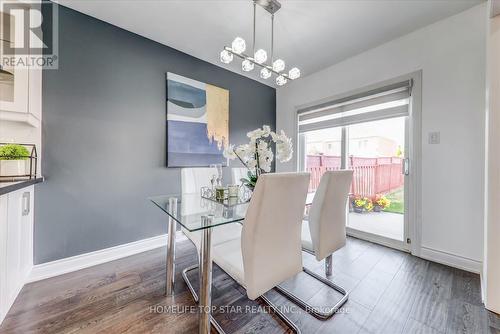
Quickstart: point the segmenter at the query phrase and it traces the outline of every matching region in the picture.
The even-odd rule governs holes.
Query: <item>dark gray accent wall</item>
[[[180,170],[166,168],[166,93],[165,72],[171,72],[228,89],[230,93],[230,142],[243,144],[247,132],[264,124],[275,126],[275,89],[106,23],[59,5],[59,70],[44,70],[43,78],[42,171],[46,181],[37,186],[35,214],[35,264],[42,263],[110,247],[166,233],[166,216],[147,200],[147,196],[180,192]],[[50,22],[44,22],[44,35],[50,34]]]

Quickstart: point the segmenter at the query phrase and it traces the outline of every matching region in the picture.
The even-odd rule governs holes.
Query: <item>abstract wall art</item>
[[[229,141],[229,94],[228,90],[194,80],[169,72],[167,76],[167,167],[200,167],[212,164],[226,164],[226,160],[222,154]]]

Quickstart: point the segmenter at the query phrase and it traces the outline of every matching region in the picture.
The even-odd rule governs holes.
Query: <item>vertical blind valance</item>
[[[409,115],[409,99],[411,95],[411,88],[412,82],[410,80],[399,83],[368,91],[348,97],[327,102],[315,106],[299,109],[298,112],[299,132],[304,132],[339,126],[343,126],[358,123],[364,121],[370,121],[394,117],[405,116]]]

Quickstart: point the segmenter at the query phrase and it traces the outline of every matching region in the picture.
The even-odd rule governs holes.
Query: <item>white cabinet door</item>
[[[8,194],[8,208],[7,231],[7,264],[6,268],[7,276],[6,284],[7,282],[8,299],[9,301],[14,300],[17,294],[18,286],[21,281],[21,245],[22,223],[22,200],[21,191],[16,191]]]
[[[3,111],[3,115],[9,115],[4,112],[10,112],[29,113],[29,69],[23,66],[10,67],[8,66],[3,66],[3,70],[13,74],[12,77],[4,74],[1,78],[0,83],[1,92],[0,93],[0,111]],[[0,12],[2,16],[2,24],[10,26],[10,34],[7,36],[4,30],[2,30],[1,42],[0,46],[2,54],[7,54],[6,49],[8,47],[14,47],[16,38],[20,39],[25,37],[21,34],[16,34],[15,16]]]
[[[8,206],[8,194],[0,196],[0,323],[4,318],[7,312],[8,297],[6,280],[7,276],[6,270],[7,248],[7,224],[8,214],[7,210]]]
[[[6,195],[0,196],[0,324],[3,319],[12,305],[23,286],[32,268],[33,262],[33,215],[34,187],[33,186],[12,192]]]
[[[2,33],[0,37],[0,54],[5,54],[7,59],[0,59],[2,70],[0,74],[0,120],[26,123],[36,127],[40,126],[41,114],[41,82],[42,70],[39,68],[31,67],[27,65],[14,65],[3,61],[13,58],[17,61],[21,61],[24,57],[17,59],[15,55],[11,55],[4,51],[9,47],[9,51],[13,46],[23,44],[24,34],[16,32],[16,28],[21,29],[16,22],[19,14],[24,20],[22,11],[17,11],[18,16],[0,12],[1,17],[0,20],[2,23],[10,26],[10,34],[5,33],[6,29],[0,29]],[[25,4],[26,8],[30,8],[31,4]],[[26,56],[22,54],[18,56]],[[10,75],[5,74],[10,72]]]
[[[30,273],[33,266],[33,225],[34,219],[33,215],[34,199],[34,187],[32,186],[24,189],[21,193],[21,228],[20,251],[20,269],[21,281],[25,282]]]

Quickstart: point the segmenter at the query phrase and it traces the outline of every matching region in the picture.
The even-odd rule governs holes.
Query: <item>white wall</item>
[[[457,15],[446,19],[351,58],[326,69],[293,82],[277,90],[277,127],[292,135],[295,131],[294,111],[297,106],[344,93],[415,71],[422,70],[422,196],[421,200],[422,238],[421,247],[440,252],[442,261],[467,267],[475,271],[480,270],[483,254],[484,151],[485,119],[485,75],[486,23],[487,13],[486,4],[481,4]],[[440,145],[427,145],[428,131],[441,131],[441,141]],[[296,160],[278,166],[279,171],[295,170]]]
[[[487,89],[488,101],[487,126],[488,130],[487,139],[487,165],[486,188],[487,199],[486,212],[485,239],[485,260],[484,277],[486,290],[485,307],[500,314],[500,212],[498,208],[498,204],[500,200],[500,133],[498,130],[500,127],[500,15],[489,21],[488,52],[488,84]]]

